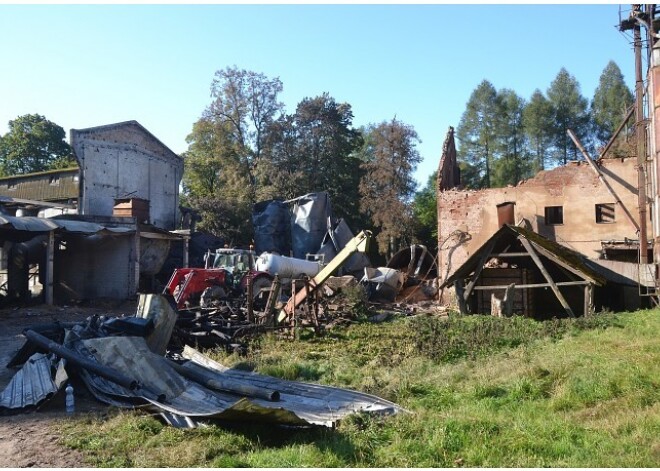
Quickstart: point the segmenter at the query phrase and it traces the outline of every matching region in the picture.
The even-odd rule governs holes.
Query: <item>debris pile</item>
[[[259,374],[226,368],[189,346],[185,346],[181,354],[175,357],[164,355],[170,336],[175,329],[176,312],[170,301],[160,295],[142,295],[137,314],[133,316],[108,318],[92,317],[85,322],[66,325],[49,324],[24,331],[26,342],[10,363],[23,366],[0,395],[0,413],[12,413],[34,409],[55,396],[66,384],[70,375],[78,375],[95,398],[104,403],[125,408],[141,408],[161,415],[166,422],[176,427],[195,427],[202,421],[213,419],[268,422],[295,426],[310,425],[332,426],[343,417],[359,411],[390,414],[403,411],[396,404],[365,393],[313,384],[283,380]]]

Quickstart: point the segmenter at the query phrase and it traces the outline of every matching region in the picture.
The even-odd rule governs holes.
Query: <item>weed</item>
[[[383,324],[357,323],[320,338],[284,342],[266,335],[243,357],[213,351],[213,357],[226,364],[292,379],[312,381],[366,391],[395,401],[411,412],[388,417],[357,415],[345,419],[333,430],[310,428],[299,430],[256,424],[214,425],[193,430],[174,429],[138,412],[110,412],[106,418],[82,418],[59,425],[65,444],[82,451],[91,465],[122,467],[458,467],[657,467],[660,462],[660,379],[660,310],[623,314],[606,314],[577,319],[556,319],[544,322],[523,318],[464,317],[399,319]]]

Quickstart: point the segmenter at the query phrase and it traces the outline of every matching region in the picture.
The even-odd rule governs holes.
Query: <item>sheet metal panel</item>
[[[210,390],[179,375],[168,363],[166,359],[149,351],[143,338],[131,337],[109,337],[84,340],[76,343],[75,348],[82,354],[123,372],[143,384],[144,388],[134,392],[121,387],[87,372],[82,371],[82,377],[95,396],[100,400],[119,407],[145,406],[149,409],[185,417],[268,422],[292,425],[331,425],[341,418],[358,411],[393,413],[403,410],[395,404],[368,394],[327,386],[282,380],[252,373],[230,370],[187,347],[185,355],[194,359],[195,365],[185,365],[194,368],[203,367],[221,378],[234,378],[258,386],[280,390],[280,401],[273,402],[261,399],[247,398],[234,394]],[[158,395],[165,395],[165,400],[159,400]]]
[[[64,369],[64,364],[62,360],[55,366],[55,355],[37,353],[32,355],[20,370],[14,376],[0,396],[0,413],[4,411],[16,411],[37,406],[54,395],[63,385],[68,378]]]

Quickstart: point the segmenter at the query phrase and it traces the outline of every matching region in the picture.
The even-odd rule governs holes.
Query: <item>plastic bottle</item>
[[[68,384],[65,390],[66,394],[65,405],[66,403],[66,410],[67,414],[71,414],[74,413],[75,409],[74,391],[73,387],[69,384]]]

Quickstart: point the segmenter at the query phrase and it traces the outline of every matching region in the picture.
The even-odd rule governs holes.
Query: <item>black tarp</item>
[[[252,219],[254,228],[254,234],[255,250],[258,255],[264,252],[274,252],[281,255],[289,255],[291,250],[291,216],[287,204],[280,200],[268,200],[256,203],[253,207]]]

